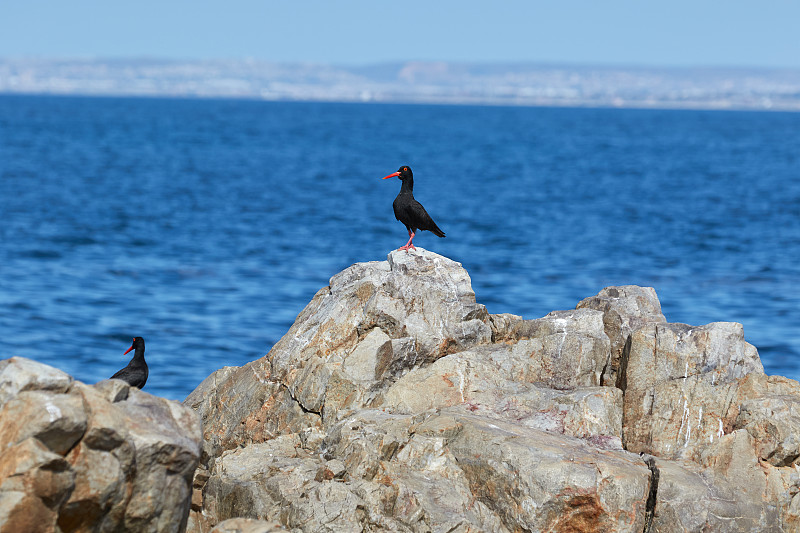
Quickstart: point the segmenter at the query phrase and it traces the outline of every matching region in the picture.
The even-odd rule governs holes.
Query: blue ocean
[[[461,262],[470,273],[477,299],[493,313],[511,312],[530,319],[571,307],[609,285],[634,284],[655,287],[668,321],[699,325],[715,321],[743,322],[747,340],[757,346],[767,372],[800,379],[800,114],[765,112],[536,108],[271,102],[256,101],[0,96],[0,358],[23,356],[50,364],[92,384],[126,365],[132,336],[145,337],[151,376],[144,390],[180,401],[214,370],[260,358],[285,333],[301,310],[330,277],[355,262],[380,260],[408,240],[404,226],[393,218],[392,203],[401,183],[380,178],[407,164],[414,170],[416,196],[448,236],[443,239],[421,231],[414,243]]]

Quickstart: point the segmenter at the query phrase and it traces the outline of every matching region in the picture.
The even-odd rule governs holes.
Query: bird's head
[[[402,181],[409,179],[413,179],[413,175],[411,170],[409,166],[404,166],[399,167],[398,171],[386,176],[381,179],[386,179],[394,177],[398,177]]]
[[[142,337],[133,337],[133,342],[131,346],[123,355],[124,355],[128,353],[132,350],[136,349],[140,347],[144,350],[144,341]]]

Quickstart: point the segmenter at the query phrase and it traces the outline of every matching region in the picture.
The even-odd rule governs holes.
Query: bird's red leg
[[[415,233],[414,233],[409,230],[408,232],[410,237],[409,240],[405,246],[398,248],[398,250],[404,250],[408,252],[410,248],[411,249],[416,250],[412,242],[415,235]]]

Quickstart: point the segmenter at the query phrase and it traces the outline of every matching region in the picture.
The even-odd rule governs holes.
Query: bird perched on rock
[[[145,348],[145,344],[142,337],[135,337],[131,346],[124,354],[124,355],[135,349],[134,355],[128,365],[114,374],[110,379],[119,379],[124,381],[134,387],[141,389],[146,383],[148,376],[148,367],[144,357]]]
[[[402,250],[416,249],[412,242],[417,230],[428,230],[440,237],[445,237],[445,233],[439,228],[425,209],[413,196],[413,174],[409,166],[401,166],[398,171],[384,177],[383,179],[397,177],[402,181],[401,189],[393,203],[393,208],[396,219],[403,223],[406,227],[410,238],[406,245],[397,249]]]

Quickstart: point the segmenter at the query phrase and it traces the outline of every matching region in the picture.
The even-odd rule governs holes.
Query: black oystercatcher
[[[396,218],[406,226],[410,238],[406,245],[397,250],[404,250],[415,249],[412,242],[417,230],[428,230],[440,237],[445,237],[445,233],[439,228],[424,208],[413,196],[413,175],[409,166],[402,166],[399,170],[383,178],[399,177],[402,183],[400,191],[393,203],[393,207]]]
[[[111,379],[119,379],[124,381],[134,387],[141,389],[146,383],[148,376],[148,367],[144,358],[145,344],[142,337],[135,337],[131,346],[124,354],[126,354],[135,349],[134,356],[125,368],[121,369],[112,376]]]

